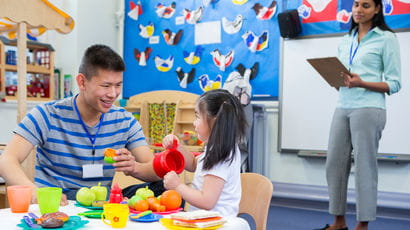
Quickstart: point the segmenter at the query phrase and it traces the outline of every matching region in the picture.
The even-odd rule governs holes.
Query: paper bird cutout
[[[268,20],[272,18],[276,11],[277,2],[276,1],[272,1],[271,5],[269,7],[265,7],[258,3],[255,3],[253,7],[251,8],[255,11],[257,19],[264,20]]]
[[[308,19],[310,16],[312,9],[306,5],[305,4],[301,4],[303,5],[299,6],[297,10],[298,10],[298,15],[299,15],[304,19]]]
[[[183,55],[184,59],[187,64],[194,65],[198,63],[199,63],[202,53],[203,49],[202,46],[197,46],[194,52],[190,52],[190,53],[186,51],[183,51]]]
[[[141,24],[139,24],[139,31],[140,29],[139,35],[144,38],[148,38],[152,36],[154,32],[155,28],[154,27],[154,23],[150,22],[149,22],[149,24],[145,26]]]
[[[167,72],[168,71],[172,68],[174,61],[174,57],[172,55],[167,58],[168,59],[162,59],[158,54],[154,59],[156,67],[159,71],[163,72]]]
[[[202,17],[203,12],[203,8],[202,6],[196,9],[197,10],[192,10],[184,9],[183,12],[184,17],[187,23],[192,24],[196,24]]]
[[[336,16],[336,20],[342,23],[343,23],[347,24],[350,20],[352,13],[347,11],[344,8],[343,10],[339,11]]]
[[[158,17],[169,19],[170,18],[174,15],[176,6],[176,3],[174,2],[172,2],[170,6],[166,6],[161,3],[158,3],[156,7],[157,8],[156,13]]]
[[[127,14],[129,17],[135,20],[138,20],[140,14],[141,15],[142,13],[142,6],[140,1],[136,2],[138,3],[136,4],[132,1],[131,0],[129,4],[130,6],[130,10]]]
[[[214,64],[222,71],[225,71],[225,68],[229,66],[232,62],[234,57],[234,52],[233,50],[231,51],[226,55],[222,55],[218,49],[216,49],[210,53],[213,57]]]
[[[257,61],[250,69],[246,69],[241,63],[236,67],[237,71],[231,72],[228,77],[224,83],[223,88],[227,90],[235,96],[239,98],[240,102],[244,105],[249,105],[252,93],[252,87],[249,81],[255,78],[259,70],[259,64]]]
[[[255,35],[252,31],[247,31],[246,33],[242,35],[242,37],[244,40],[247,46],[251,52],[261,51],[266,48],[268,47],[268,31],[263,31],[262,35],[259,36],[259,37]]]
[[[238,32],[241,28],[243,23],[243,16],[238,14],[234,20],[235,21],[228,21],[226,17],[223,17],[222,20],[222,25],[225,32],[229,34],[233,34]]]
[[[237,5],[242,5],[246,3],[247,2],[249,1],[247,0],[232,0],[233,3]]]
[[[166,44],[170,45],[174,45],[178,44],[182,36],[183,32],[184,31],[180,29],[177,33],[175,33],[168,29],[165,29],[162,33],[164,38],[166,42]]]
[[[203,5],[206,7],[210,4],[214,5],[212,6],[214,7],[214,6],[218,1],[219,3],[219,0],[203,0]]]
[[[144,50],[146,51],[140,51],[136,48],[134,48],[134,55],[137,61],[138,61],[140,66],[146,66],[146,62],[149,58],[150,55],[152,51],[153,50],[149,47],[148,47]]]
[[[208,75],[207,74],[203,74],[198,78],[199,82],[200,88],[205,92],[212,90],[221,88],[222,77],[221,75],[217,75],[215,79],[216,80],[210,80]]]
[[[178,67],[176,71],[180,84],[179,84],[181,88],[186,88],[188,83],[191,83],[193,80],[195,76],[195,68],[192,68],[190,72],[188,73],[184,73],[181,67]]]

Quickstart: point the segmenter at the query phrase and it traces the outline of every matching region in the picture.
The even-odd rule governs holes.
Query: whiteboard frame
[[[280,152],[290,152],[309,151],[326,152],[330,125],[337,99],[337,91],[328,85],[312,67],[304,60],[307,58],[331,56],[337,56],[337,47],[342,35],[324,37],[312,37],[287,40],[281,39],[280,87],[279,98],[279,124],[278,147]],[[391,155],[410,155],[410,107],[408,103],[410,99],[410,45],[410,32],[396,32],[400,45],[402,72],[402,88],[400,92],[391,96],[386,96],[387,118],[386,126],[380,142],[379,153]],[[304,79],[299,78],[295,81],[297,75],[305,75]]]

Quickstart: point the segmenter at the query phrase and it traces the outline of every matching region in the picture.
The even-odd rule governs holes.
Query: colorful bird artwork
[[[127,14],[128,16],[134,20],[138,20],[139,16],[143,13],[142,10],[142,6],[140,1],[136,2],[138,3],[136,4],[132,1],[129,2],[130,10]]]
[[[337,21],[339,21],[339,22],[347,24],[350,20],[352,13],[347,11],[344,9],[340,11],[339,11],[336,16]]]
[[[256,36],[252,31],[248,31],[244,34],[242,36],[246,45],[251,52],[261,51],[268,47],[268,39],[269,41],[268,31],[264,30],[260,36]]]
[[[259,71],[259,64],[257,61],[251,68],[247,69],[243,64],[239,64],[236,68],[237,71],[231,72],[226,80],[223,85],[223,89],[226,89],[240,100],[241,104],[246,105],[250,103],[252,92],[252,87],[250,83],[250,80],[254,79]]]
[[[202,6],[194,10],[184,9],[183,11],[183,15],[187,23],[192,24],[196,24],[202,17],[203,12],[203,8]]]
[[[246,3],[247,2],[249,1],[247,0],[232,0],[233,3],[237,5],[242,5]]]
[[[144,38],[148,38],[152,36],[154,33],[155,28],[154,27],[154,23],[150,22],[149,23],[149,24],[145,26],[141,24],[139,24],[139,35]]]
[[[237,15],[235,19],[232,21],[227,21],[229,20],[225,17],[222,18],[222,25],[225,32],[229,34],[234,34],[238,32],[242,28],[243,20],[244,19],[242,15]]]
[[[203,5],[206,7],[210,5],[211,3],[214,7],[216,3],[220,1],[218,0],[203,0]]]
[[[168,59],[162,59],[158,54],[154,59],[156,67],[159,71],[164,72],[168,72],[173,66],[174,61],[174,57],[172,55],[167,58]]]
[[[184,60],[187,64],[194,65],[200,62],[201,56],[203,51],[203,47],[201,46],[197,46],[194,52],[191,52],[183,51],[183,54]]]
[[[205,92],[212,90],[221,88],[222,82],[222,77],[221,75],[217,75],[215,79],[216,80],[210,80],[208,75],[207,74],[203,74],[198,78],[199,84],[201,89]]]
[[[234,56],[234,52],[233,50],[228,53],[229,54],[224,55],[223,56],[217,48],[210,53],[212,55],[214,64],[222,71],[225,71],[225,68],[229,66],[233,61]]]
[[[165,40],[166,44],[170,45],[174,45],[178,44],[183,34],[183,30],[181,29],[176,33],[173,32],[169,29],[165,29],[162,33]]]
[[[272,1],[272,3],[267,7],[262,6],[260,3],[255,3],[253,7],[251,8],[255,11],[256,17],[257,19],[262,20],[268,20],[272,18],[275,13],[276,13],[277,3],[276,1]]]
[[[158,3],[156,7],[156,13],[158,17],[169,19],[170,18],[174,15],[176,6],[176,3],[174,2],[172,2],[171,5],[167,6],[161,3]]]
[[[190,72],[185,73],[180,66],[176,70],[177,75],[179,83],[179,86],[182,88],[187,88],[187,84],[192,82],[194,80],[195,76],[195,72],[196,72],[195,68],[192,68]]]
[[[140,66],[146,66],[146,62],[149,58],[150,55],[152,51],[152,48],[148,47],[144,50],[146,51],[140,51],[136,48],[134,48],[134,55]]]

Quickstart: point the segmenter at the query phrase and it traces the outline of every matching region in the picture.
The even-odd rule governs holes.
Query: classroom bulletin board
[[[277,99],[279,94],[280,52],[280,33],[276,15],[284,10],[297,9],[299,14],[302,30],[299,36],[311,36],[346,33],[350,27],[352,0],[193,0],[125,0],[124,57],[126,64],[126,70],[124,74],[124,84],[123,97],[128,98],[136,94],[156,90],[177,90],[200,94],[211,88],[222,87],[231,75],[240,71],[239,77],[245,74],[237,69],[251,70],[251,79],[246,79],[241,83],[252,88],[251,95],[253,99]],[[384,6],[383,10],[387,24],[393,29],[403,29],[410,28],[410,0],[383,0]]]
[[[277,22],[277,15],[282,9],[281,1],[263,0],[178,0],[125,0],[124,58],[126,63],[126,70],[124,74],[124,84],[123,97],[128,98],[139,93],[156,90],[179,90],[198,94],[202,94],[206,87],[217,88],[223,85],[231,73],[238,72],[239,65],[245,70],[251,70],[254,78],[248,81],[252,88],[252,96],[270,99],[278,97],[279,67],[279,38],[280,34]]]

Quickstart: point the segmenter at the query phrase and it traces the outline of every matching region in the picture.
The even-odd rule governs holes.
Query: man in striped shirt
[[[125,65],[121,57],[110,48],[104,45],[93,45],[87,49],[83,57],[76,80],[80,93],[72,97],[50,102],[36,106],[33,110],[28,113],[15,130],[11,140],[0,157],[0,174],[6,181],[8,185],[30,185],[34,187],[59,187],[63,188],[62,204],[67,203],[67,199],[75,199],[76,191],[82,187],[90,187],[100,183],[110,188],[115,170],[145,181],[159,181],[152,167],[153,155],[148,146],[140,124],[130,113],[113,104],[121,92]],[[36,159],[34,183],[26,176],[20,164],[30,153],[36,146]],[[114,148],[119,155],[114,158],[117,163],[109,164],[103,161],[105,148]],[[36,196],[34,188],[33,196],[35,202]]]

